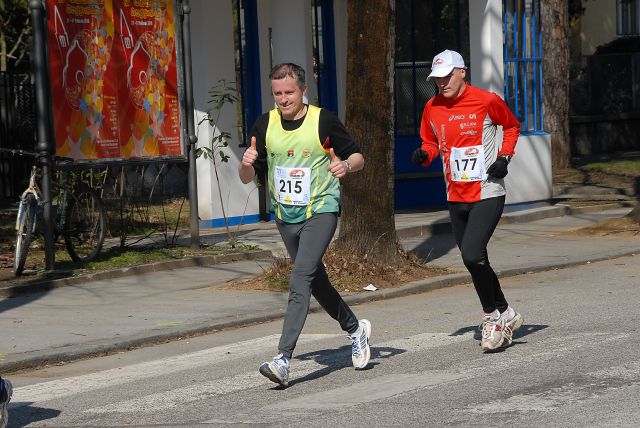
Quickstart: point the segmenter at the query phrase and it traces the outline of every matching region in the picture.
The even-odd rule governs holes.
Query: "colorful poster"
[[[48,20],[50,66],[53,102],[56,154],[80,160],[103,159],[135,159],[162,156],[183,156],[180,122],[180,108],[176,62],[176,44],[173,0],[48,0]]]

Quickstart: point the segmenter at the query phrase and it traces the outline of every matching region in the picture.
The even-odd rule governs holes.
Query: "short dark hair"
[[[289,77],[296,79],[299,87],[302,88],[306,85],[305,70],[301,67],[293,63],[281,63],[274,66],[271,71],[269,75],[269,80],[280,80]]]

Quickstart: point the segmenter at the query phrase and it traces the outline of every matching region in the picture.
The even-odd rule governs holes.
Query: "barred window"
[[[616,12],[617,22],[617,34],[621,36],[636,35],[640,35],[640,0],[617,0],[617,8]]]
[[[396,1],[395,83],[395,127],[397,136],[418,136],[423,108],[427,101],[439,92],[434,81],[426,81],[431,71],[431,63],[433,56],[445,49],[457,50],[468,63],[469,56],[469,0],[434,0],[429,2],[417,0]]]
[[[503,0],[504,58],[505,100],[521,124],[521,133],[526,134],[542,132],[544,128],[542,106],[542,43],[540,27],[540,0]]]

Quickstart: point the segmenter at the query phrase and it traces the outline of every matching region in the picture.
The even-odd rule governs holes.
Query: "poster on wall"
[[[175,0],[48,0],[48,36],[56,154],[78,160],[131,160],[164,157],[184,157],[181,128],[182,104],[182,86],[178,84],[175,8]]]

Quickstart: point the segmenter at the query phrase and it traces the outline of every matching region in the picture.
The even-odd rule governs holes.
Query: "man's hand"
[[[347,173],[347,167],[343,161],[337,156],[332,148],[330,148],[329,151],[331,159],[331,162],[328,167],[329,172],[336,178],[340,179],[344,177]]]
[[[487,174],[492,177],[499,179],[503,178],[508,174],[508,170],[507,166],[509,162],[505,156],[499,156],[494,163],[490,165],[490,166],[487,170]]]
[[[243,155],[242,162],[242,166],[247,166],[245,167],[252,166],[258,158],[258,153],[256,147],[256,137],[252,135],[250,146],[245,151]]]
[[[426,152],[420,148],[417,148],[413,153],[411,159],[412,163],[419,165],[420,165],[429,160],[429,156],[427,152]]]

